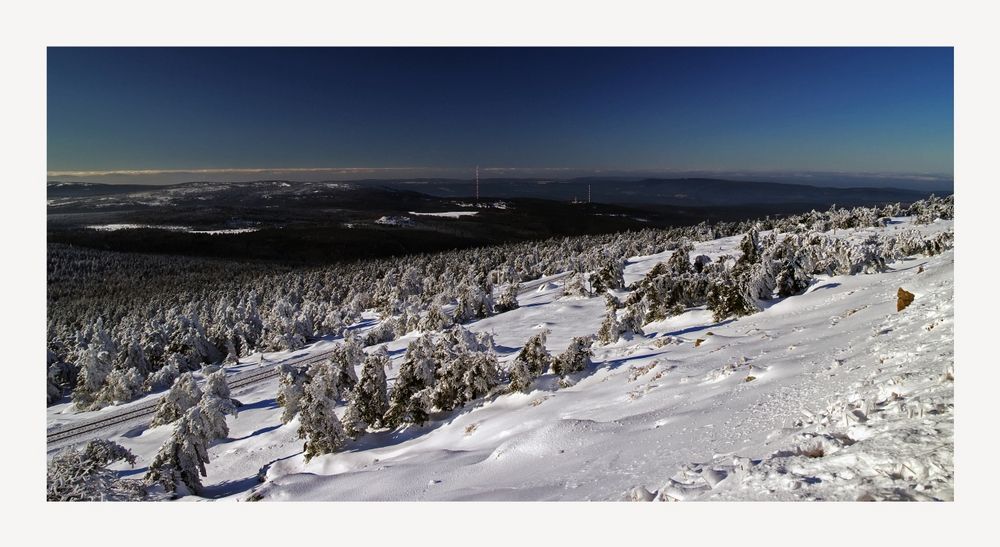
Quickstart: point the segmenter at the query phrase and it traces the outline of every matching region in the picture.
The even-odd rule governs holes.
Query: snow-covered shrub
[[[551,367],[552,357],[546,348],[547,336],[550,332],[548,328],[543,330],[529,337],[524,346],[515,359],[514,363],[522,363],[528,375],[532,380],[545,373]]]
[[[115,368],[107,377],[103,386],[97,395],[95,402],[96,406],[101,407],[126,402],[145,392],[144,386],[145,378],[138,368]]]
[[[448,327],[452,324],[451,318],[442,311],[440,305],[433,305],[420,321],[419,326],[420,330],[427,332],[439,331]]]
[[[106,440],[93,440],[85,444],[82,448],[72,447],[64,450],[52,458],[47,464],[47,501],[97,501],[142,499],[143,491],[135,482],[119,479],[117,473],[108,469],[108,465],[117,461],[124,461],[134,466],[137,458],[132,452],[117,443]]]
[[[517,309],[519,305],[517,298],[519,285],[516,283],[510,283],[505,289],[496,303],[494,307],[494,313],[498,314]]]
[[[439,369],[437,379],[430,394],[432,404],[440,410],[449,411],[462,406],[471,401],[486,395],[499,384],[499,370],[496,357],[492,352],[462,352],[450,359]]]
[[[563,297],[589,297],[593,296],[593,291],[590,289],[589,282],[584,274],[577,272],[575,272],[568,277],[563,287]]]
[[[619,258],[605,257],[600,267],[590,278],[591,287],[593,294],[599,294],[610,289],[621,289],[625,287],[624,278],[624,266],[623,261]]]
[[[566,350],[554,358],[552,364],[552,371],[561,377],[565,377],[566,375],[584,370],[591,365],[591,359],[592,355],[591,346],[593,341],[591,337],[588,336],[584,337],[574,337]]]
[[[391,341],[396,338],[396,319],[389,318],[384,320],[366,334],[364,341],[364,346],[371,346]]]

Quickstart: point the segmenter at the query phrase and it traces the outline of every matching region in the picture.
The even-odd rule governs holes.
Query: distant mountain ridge
[[[797,204],[856,206],[892,202],[912,202],[923,198],[935,192],[881,187],[838,188],[787,183],[700,178],[588,178],[558,179],[491,178],[479,180],[479,192],[481,196],[493,198],[531,198],[564,201],[587,201],[588,195],[593,202],[613,204],[635,205],[721,206]],[[346,190],[377,187],[447,198],[468,198],[475,195],[475,185],[471,180],[430,178],[370,179],[350,181],[304,182],[277,180],[246,182],[193,182],[159,186],[61,182],[48,182],[47,191],[49,199],[90,197],[134,194],[149,197],[160,195],[208,196],[229,193],[270,195],[341,193]],[[951,191],[939,191],[937,195],[948,195]]]

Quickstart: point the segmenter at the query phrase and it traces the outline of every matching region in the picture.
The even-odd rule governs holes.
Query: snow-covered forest
[[[66,423],[141,399],[159,397],[150,429],[118,428],[81,447],[50,447],[48,499],[168,499],[183,496],[247,499],[947,499],[952,497],[951,307],[954,198],[932,198],[905,206],[841,209],[748,221],[558,239],[303,269],[112,253],[50,245],[47,380],[50,423]],[[251,366],[278,366],[276,379],[231,394],[226,378]],[[288,356],[324,351],[330,356],[300,368],[283,362]],[[565,460],[543,478],[538,467],[556,455]],[[906,420],[932,421],[933,435]],[[909,314],[894,307],[908,298]],[[879,458],[904,463],[881,466]],[[650,462],[664,450],[672,456]]]

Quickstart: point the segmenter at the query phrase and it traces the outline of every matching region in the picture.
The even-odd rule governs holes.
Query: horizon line
[[[904,178],[929,181],[953,181],[954,174],[935,172],[876,171],[859,171],[784,169],[674,168],[660,167],[637,168],[527,167],[480,166],[481,171],[505,173],[518,172],[574,172],[600,175],[623,174],[644,175],[659,173],[667,174],[706,173],[725,174],[737,176],[747,175],[809,177],[818,175],[866,178]],[[443,171],[448,172],[475,171],[475,166],[471,165],[467,167],[417,167],[413,166],[395,167],[258,167],[247,168],[239,167],[203,168],[71,170],[51,170],[46,173],[47,178],[60,177],[113,177],[128,176],[137,177],[163,175],[209,175],[230,174],[239,175],[276,173],[297,173],[312,174],[327,173],[337,175],[389,173],[396,172]]]

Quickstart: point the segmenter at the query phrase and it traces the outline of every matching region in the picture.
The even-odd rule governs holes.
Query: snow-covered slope
[[[275,402],[276,380],[232,393],[244,404],[237,419],[229,418],[230,436],[211,447],[204,497],[236,500],[446,500],[795,499],[953,499],[953,250],[931,257],[915,257],[891,265],[886,273],[822,278],[801,295],[773,301],[766,311],[717,324],[702,308],[644,327],[646,335],[594,349],[594,365],[562,386],[552,374],[541,376],[532,392],[493,396],[452,412],[433,414],[428,424],[364,435],[341,452],[304,461],[297,420],[283,425]],[[550,329],[547,346],[554,353],[564,350],[572,337],[595,333],[605,312],[603,298],[562,297],[560,279],[519,296],[520,308],[467,325],[471,330],[493,332],[502,363],[511,360],[528,337],[542,328]],[[118,430],[111,437],[139,456],[135,468],[120,468],[139,477],[171,430],[169,425],[147,430]],[[926,235],[953,229],[950,220],[915,227],[903,218],[885,228],[860,230],[847,236],[862,237],[868,232],[916,228]],[[629,259],[625,279],[632,283],[671,253]],[[693,254],[735,253],[739,237],[697,243]],[[408,343],[419,333],[385,344],[398,365],[389,371],[390,384]],[[896,292],[901,287],[917,295],[912,305],[897,313]],[[328,342],[292,353],[297,356],[330,347]]]

